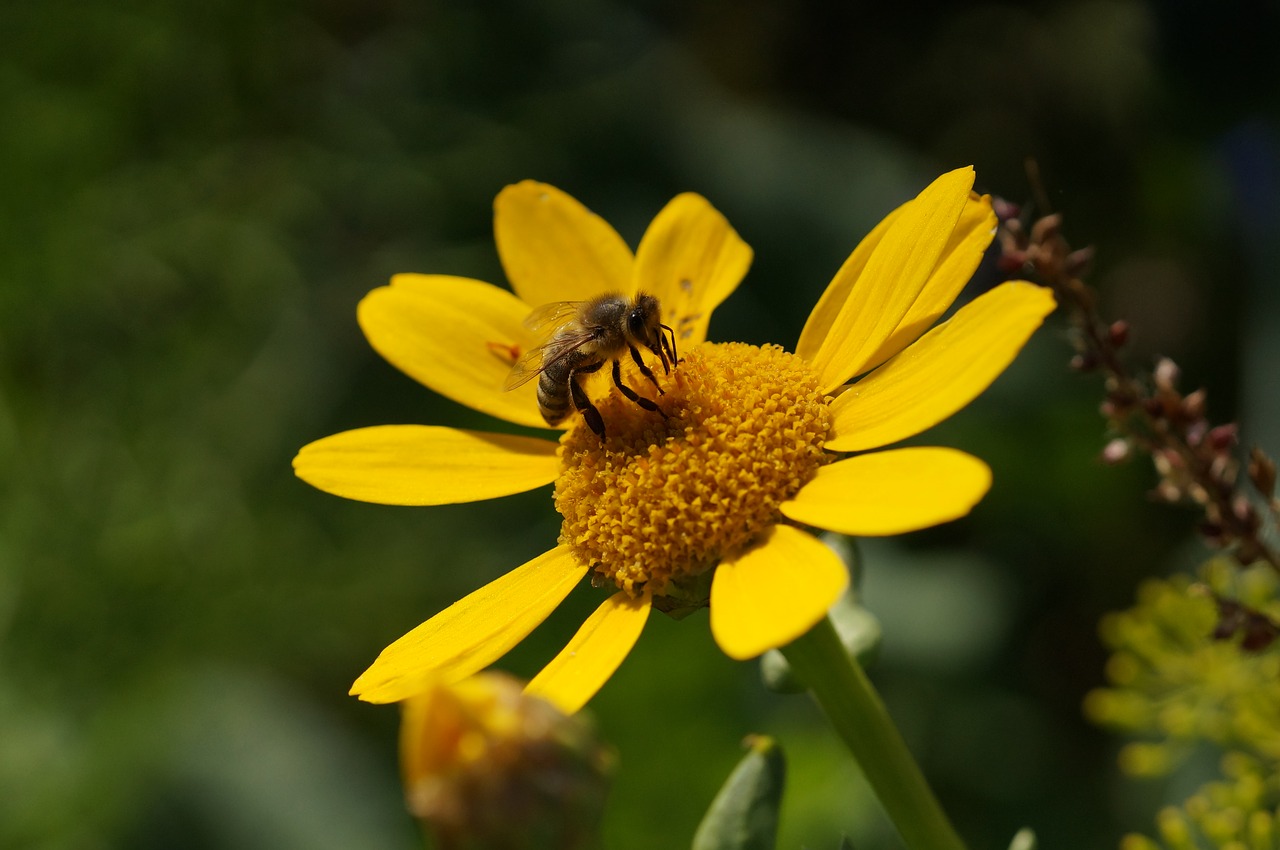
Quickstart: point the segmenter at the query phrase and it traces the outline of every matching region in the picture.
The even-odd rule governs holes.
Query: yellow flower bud
[[[442,848],[586,848],[598,845],[596,833],[613,761],[611,752],[597,742],[584,718],[565,715],[546,700],[524,694],[520,682],[502,673],[483,673],[456,683],[438,679],[419,694],[404,701],[400,741],[402,774],[408,808]]]

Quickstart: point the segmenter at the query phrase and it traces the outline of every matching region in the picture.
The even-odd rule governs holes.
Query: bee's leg
[[[603,360],[594,364],[571,371],[568,378],[570,390],[570,396],[576,410],[581,414],[588,425],[603,443],[605,437],[605,426],[601,415],[598,410],[590,400],[578,381],[577,375],[593,373],[601,368]]]
[[[632,345],[629,348],[632,358],[638,367],[642,375],[648,379],[657,389],[660,395],[664,393],[655,376],[648,366],[644,363],[641,355],[636,347]],[[618,373],[618,361],[614,360],[615,383],[622,389],[623,389],[620,379],[617,377]],[[667,363],[664,358],[664,365]],[[624,388],[624,395],[627,391]]]
[[[663,361],[664,369],[667,365],[668,356],[672,365],[678,365],[679,361],[676,352],[675,341],[676,337],[675,332],[671,327],[664,324],[659,327],[667,333],[660,335],[660,350],[659,354]]]
[[[646,410],[659,413],[665,420],[667,416],[655,402],[640,395],[621,381],[620,360],[614,359],[612,373],[615,386],[630,400]]]

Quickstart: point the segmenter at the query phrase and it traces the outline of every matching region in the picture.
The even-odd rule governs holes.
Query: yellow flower
[[[661,393],[632,371],[627,381],[661,407],[657,413],[622,397],[603,368],[586,385],[608,428],[603,442],[574,414],[559,441],[413,425],[363,428],[334,435],[306,446],[294,461],[298,476],[324,491],[363,501],[407,505],[456,503],[513,494],[556,482],[555,503],[565,518],[558,545],[449,607],[387,647],[351,690],[372,703],[404,700],[433,676],[460,679],[492,664],[539,625],[586,575],[618,588],[528,687],[568,711],[577,710],[601,687],[636,643],[652,606],[669,612],[710,604],[710,627],[719,646],[734,659],[748,659],[797,639],[820,620],[848,583],[845,567],[806,527],[857,535],[888,535],[927,527],[965,515],[989,489],[990,471],[979,459],[949,448],[911,447],[864,454],[917,434],[965,406],[1003,371],[1055,304],[1048,290],[1023,282],[1006,283],[974,299],[929,331],[969,279],[994,235],[995,219],[988,198],[973,195],[971,167],[945,174],[879,224],[845,261],[809,316],[793,355],[778,348],[704,342],[711,313],[737,286],[751,262],[751,250],[708,201],[695,194],[678,195],[653,220],[634,255],[609,225],[555,187],[528,181],[503,189],[495,203],[496,243],[514,293],[470,278],[400,274],[360,302],[358,320],[374,348],[407,374],[447,397],[518,425],[542,427],[534,382],[502,392],[514,358],[542,342],[522,322],[544,303],[642,291],[658,297],[664,322],[674,328],[681,361],[668,375],[657,369]]]
[[[403,702],[400,742],[401,765],[407,806],[442,847],[593,847],[614,760],[612,752],[598,742],[581,715],[567,716],[546,701],[522,693],[521,683],[502,673],[482,673],[455,683],[435,681]]]

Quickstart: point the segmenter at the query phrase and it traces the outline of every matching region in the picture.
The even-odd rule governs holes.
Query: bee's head
[[[661,347],[661,309],[657,297],[642,293],[637,296],[626,318],[627,335],[633,340],[656,352]]]

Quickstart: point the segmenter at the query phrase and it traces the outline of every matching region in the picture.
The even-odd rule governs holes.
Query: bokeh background
[[[418,386],[374,355],[355,325],[355,302],[397,271],[444,272],[503,282],[491,236],[491,200],[504,184],[530,177],[558,184],[610,220],[633,245],[665,200],[686,189],[707,195],[757,251],[748,280],[712,321],[711,338],[792,344],[812,303],[863,232],[945,169],[975,163],[980,190],[1027,201],[1024,158],[1035,157],[1075,244],[1094,243],[1106,312],[1135,322],[1135,356],[1173,355],[1192,385],[1208,382],[1215,419],[1242,417],[1246,441],[1280,451],[1280,405],[1273,373],[1280,345],[1277,6],[1114,0],[915,4],[565,0],[545,3],[9,0],[0,6],[0,848],[418,848],[421,839],[401,807],[395,759],[396,710],[357,703],[346,688],[383,645],[446,604],[548,547],[558,531],[547,490],[490,503],[431,509],[382,508],[328,497],[293,479],[288,461],[303,443],[343,429],[394,421],[501,427]],[[1034,825],[1047,847],[1111,847],[1124,829],[1149,829],[1155,805],[1187,790],[1178,780],[1140,785],[1117,778],[1114,740],[1081,720],[1080,698],[1103,679],[1096,619],[1129,603],[1140,578],[1193,564],[1203,555],[1186,514],[1151,504],[1145,467],[1104,468],[1098,380],[1070,372],[1065,328],[1053,320],[983,399],[927,437],[988,459],[997,484],[972,517],[934,531],[865,544],[865,601],[884,621],[886,640],[873,676],[970,846],[1001,847],[1019,826]],[[896,846],[860,782],[806,699],[766,693],[754,667],[721,656],[701,614],[679,623],[655,617],[635,652],[590,707],[621,761],[605,825],[608,848],[684,847],[748,732],[776,735],[791,759],[780,847]],[[527,676],[559,648],[597,598],[585,587],[503,665]],[[989,263],[974,291],[999,279]]]

